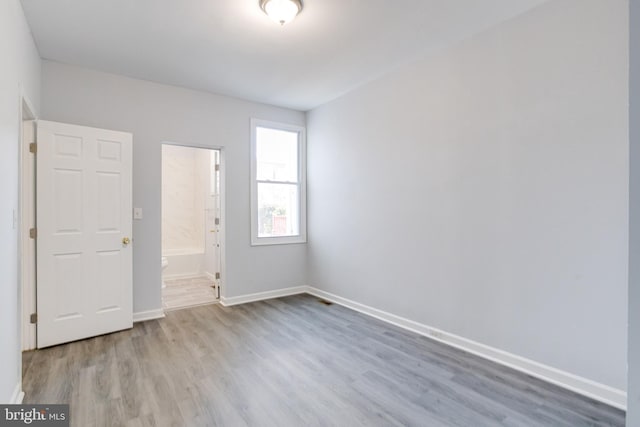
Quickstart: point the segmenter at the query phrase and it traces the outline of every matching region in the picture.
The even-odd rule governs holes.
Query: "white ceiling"
[[[524,12],[547,0],[303,0],[304,10],[291,24],[281,27],[264,15],[256,0],[21,0],[41,56],[45,58],[118,74],[302,110],[307,110],[322,104],[407,62]]]

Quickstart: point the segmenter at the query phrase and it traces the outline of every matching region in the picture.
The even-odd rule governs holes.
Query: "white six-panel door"
[[[37,203],[37,343],[39,348],[107,333],[132,327],[132,250],[130,241],[132,233],[132,188],[131,179],[132,157],[132,134],[46,121],[37,121]]]

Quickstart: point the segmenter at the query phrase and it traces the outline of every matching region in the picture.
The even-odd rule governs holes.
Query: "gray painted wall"
[[[31,100],[37,110],[39,106],[40,84],[40,60],[18,0],[5,0],[0,2],[0,78],[0,144],[2,151],[0,158],[0,332],[0,342],[2,346],[0,353],[0,402],[9,402],[21,377],[20,309],[18,261],[18,235],[13,226],[13,214],[18,211],[19,155],[18,147],[20,135],[20,90]]]
[[[627,332],[628,186],[628,16],[626,0],[554,0],[432,57],[418,61],[308,113],[309,251],[309,284],[322,290],[495,347],[621,390],[626,390]]]
[[[629,266],[629,297],[628,302],[629,326],[628,344],[629,348],[628,361],[628,397],[627,426],[632,427],[640,426],[640,123],[638,119],[640,115],[640,0],[630,0],[630,73],[629,77],[630,85],[629,99],[630,103],[629,117],[630,151],[630,223],[629,237],[630,241]]]
[[[557,0],[434,57],[418,62],[309,113],[310,206],[309,284],[619,388],[625,389],[626,301],[626,209],[625,112],[626,59],[620,48],[626,45],[626,1]],[[159,308],[160,204],[160,140],[210,146],[224,145],[227,155],[227,297],[305,284],[305,246],[249,247],[248,117],[305,124],[302,113],[46,62],[43,77],[43,118],[134,132],[134,205],[145,209],[145,220],[135,222],[135,311]],[[0,352],[0,400],[8,401],[20,376],[16,233],[11,226],[13,209],[17,207],[18,84],[38,106],[40,62],[17,0],[0,2],[0,54],[5,60],[0,70],[0,136],[4,154],[0,159],[0,198],[11,201],[0,209],[0,268],[8,279],[0,284],[0,340],[8,351]],[[632,187],[640,172],[631,167],[631,255],[629,297],[629,361],[640,360],[640,232],[633,226],[640,207],[640,193]],[[630,362],[628,425],[640,425],[640,367]],[[631,163],[640,164],[637,130],[631,123]],[[640,24],[638,1],[632,0],[631,21]],[[640,92],[632,79],[631,115]],[[632,76],[637,74],[637,58],[632,55]],[[632,30],[632,49],[638,38]]]
[[[98,72],[53,62],[45,61],[43,65],[42,112],[43,119],[131,132],[134,136],[133,153],[133,206],[143,208],[144,220],[134,220],[134,313],[161,308],[161,268],[161,142],[165,141],[209,147],[222,146],[225,158],[226,196],[226,263],[224,296],[230,297],[305,284],[305,245],[290,245],[250,247],[250,209],[249,182],[250,118],[254,117],[299,125],[305,125],[304,113],[235,99]]]

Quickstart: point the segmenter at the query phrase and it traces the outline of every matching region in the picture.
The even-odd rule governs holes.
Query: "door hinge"
[[[218,164],[215,165],[215,170],[216,172],[220,170],[220,165]]]
[[[35,228],[30,228],[29,233],[29,237],[32,239],[36,239],[37,237],[37,229]]]
[[[221,273],[217,272],[215,274],[215,279],[220,279],[220,274]]]
[[[34,142],[29,144],[29,149],[30,153],[36,154],[37,152],[37,143]]]
[[[219,225],[220,223],[220,218],[215,218],[215,222],[214,220],[215,225]]]
[[[33,324],[37,324],[38,320],[38,316],[37,313],[32,313],[30,316],[30,323]]]

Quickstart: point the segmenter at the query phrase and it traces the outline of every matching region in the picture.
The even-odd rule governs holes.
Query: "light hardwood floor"
[[[337,305],[324,305],[312,296],[302,295],[226,308],[217,304],[169,312],[166,318],[137,324],[130,330],[23,354],[25,403],[70,403],[73,426],[111,425],[116,426],[394,426],[624,426],[623,412],[536,379],[379,321]]]

